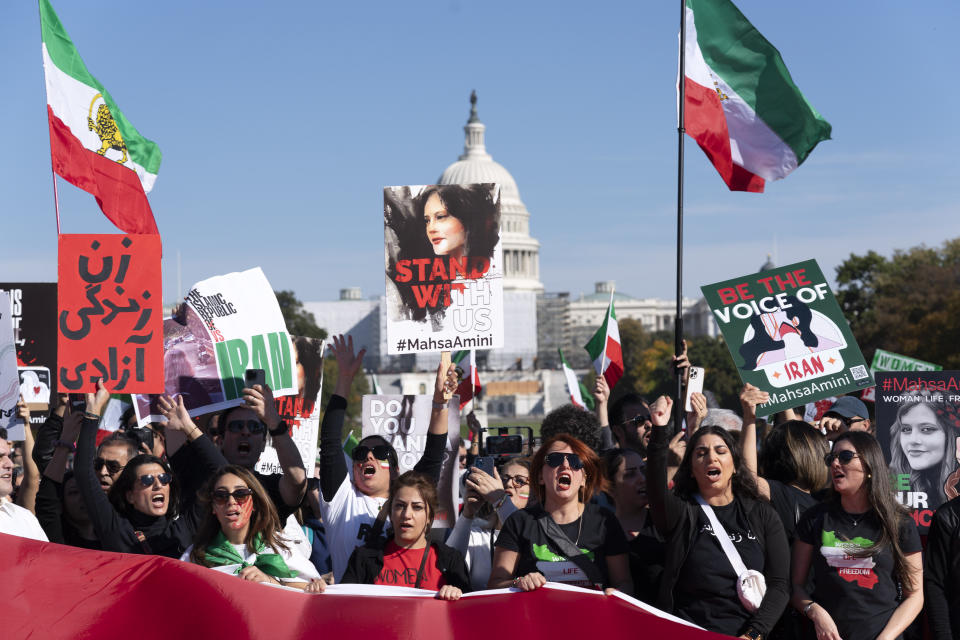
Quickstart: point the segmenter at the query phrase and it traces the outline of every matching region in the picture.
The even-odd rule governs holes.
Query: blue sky
[[[275,288],[293,289],[302,300],[335,299],[341,286],[361,286],[365,295],[383,293],[382,186],[432,183],[461,152],[470,90],[476,89],[489,152],[514,175],[531,216],[532,234],[541,241],[541,277],[548,291],[590,292],[596,280],[613,279],[625,294],[673,298],[676,178],[675,81],[679,9],[676,2],[510,2],[506,1],[342,2],[54,0],[54,6],[91,72],[104,84],[139,131],[159,144],[165,157],[150,199],[164,240],[164,300],[178,298],[176,258],[180,254],[183,288],[202,278],[261,265]],[[950,43],[960,16],[960,3],[938,0],[919,7],[899,0],[865,2],[740,0],[736,5],[781,52],[799,88],[833,126],[833,140],[822,143],[796,172],[759,195],[729,192],[694,142],[686,141],[685,295],[699,295],[699,286],[754,271],[771,251],[780,265],[815,257],[828,276],[848,254],[932,245],[960,234],[958,209],[956,48]],[[0,108],[6,152],[0,156],[0,205],[4,225],[0,280],[45,280],[56,278],[56,238],[37,5],[33,0],[9,0],[0,6],[0,55],[8,82]],[[59,181],[63,232],[113,232],[92,197]]]

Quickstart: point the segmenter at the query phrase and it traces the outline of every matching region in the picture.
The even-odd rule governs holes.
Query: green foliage
[[[611,401],[631,391],[641,394],[651,401],[660,395],[674,395],[676,383],[670,365],[674,349],[673,333],[669,332],[651,333],[645,330],[639,321],[632,319],[619,320],[619,325],[624,361],[624,374],[612,394]],[[697,337],[687,338],[688,354],[691,364],[705,368],[705,389],[712,391],[721,407],[737,409],[739,405],[740,378],[727,348],[722,338]],[[587,381],[588,386],[592,386],[592,378]]]
[[[284,290],[275,293],[278,303],[289,333],[293,336],[302,336],[323,339],[327,338],[327,331],[317,326],[315,317],[311,312],[304,310],[302,302],[298,299],[293,291]]]
[[[960,368],[960,348],[957,343],[960,332],[960,238],[944,241],[940,248],[930,248],[922,245],[903,251],[898,249],[890,259],[871,252],[864,256],[852,255],[837,268],[837,297],[846,315],[852,330],[868,362],[872,359],[874,350],[879,348],[939,364],[946,369]]]

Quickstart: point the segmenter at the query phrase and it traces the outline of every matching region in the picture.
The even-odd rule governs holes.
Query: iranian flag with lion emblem
[[[158,230],[146,194],[153,187],[161,160],[160,148],[153,142],[141,136],[119,109],[108,91],[90,74],[48,0],[39,0],[42,35],[42,52],[45,75],[53,172],[74,185],[94,195],[103,212],[112,223],[127,234],[157,234]]]

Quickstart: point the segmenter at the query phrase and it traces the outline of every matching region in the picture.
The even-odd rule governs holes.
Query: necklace
[[[580,511],[578,518],[579,522],[578,529],[578,534],[577,538],[575,542],[575,546],[579,547],[579,542],[582,531],[583,511]]]

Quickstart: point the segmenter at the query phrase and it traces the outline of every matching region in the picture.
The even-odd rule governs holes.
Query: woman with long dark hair
[[[956,405],[932,398],[929,393],[918,393],[918,399],[903,403],[897,411],[896,419],[890,426],[890,469],[894,474],[909,475],[910,491],[927,493],[930,507],[935,508],[944,502],[957,496],[960,482],[960,464],[958,460],[957,441],[960,437],[960,414]]]
[[[488,588],[514,587],[527,591],[539,588],[548,581],[561,582],[589,588],[617,589],[632,596],[633,590],[624,535],[615,515],[591,502],[591,498],[606,487],[599,458],[587,445],[569,434],[559,434],[547,439],[534,455],[530,471],[531,484],[538,503],[516,512],[507,519],[498,538]]]
[[[442,295],[427,295],[422,288],[447,287],[458,280],[482,278],[490,267],[499,238],[499,190],[488,184],[471,185],[435,185],[420,188],[416,193],[411,187],[386,188],[384,214],[387,241],[387,275],[394,288],[388,289],[388,298],[399,297],[399,304],[392,305],[407,319],[423,322],[429,319],[436,322],[443,317],[450,302],[449,289]]]
[[[674,491],[667,487],[667,464],[669,437],[666,427],[671,414],[672,400],[661,396],[651,408],[653,427],[647,463],[647,487],[654,522],[666,541],[666,559],[657,606],[712,631],[756,640],[768,634],[780,616],[788,600],[789,551],[781,522],[773,508],[761,499],[752,475],[745,468],[736,442],[731,434],[721,427],[702,427],[690,437],[685,453],[674,477]],[[720,536],[726,536],[733,545],[723,543]]]
[[[384,508],[388,508],[393,532],[385,546],[379,534],[369,536],[367,545],[354,549],[342,579],[343,583],[373,584],[411,587],[437,591],[436,598],[443,600],[458,600],[465,591],[470,591],[467,569],[462,554],[454,548],[430,540],[429,534],[437,509],[438,501],[435,483],[430,477],[415,471],[408,471],[396,478],[391,484],[389,498]],[[386,517],[384,512],[378,520],[381,527]]]
[[[647,467],[642,455],[633,449],[618,449],[608,450],[603,456],[604,473],[610,488],[608,492],[614,503],[616,515],[628,542],[630,569],[636,597],[654,606],[659,592],[665,547],[664,540],[656,528],[650,513],[646,479]]]
[[[325,587],[315,568],[302,554],[292,552],[282,533],[282,525],[276,510],[266,491],[253,474],[243,466],[227,465],[219,470],[204,486],[198,494],[198,502],[207,512],[194,538],[194,544],[186,550],[180,559],[212,568],[251,581],[268,583],[320,592]]]
[[[824,460],[829,467],[832,484],[827,501],[808,510],[799,523],[793,551],[793,606],[813,621],[819,640],[897,639],[919,613],[923,605],[921,547],[917,529],[908,512],[895,499],[889,472],[880,447],[874,437],[864,432],[848,431],[839,436]],[[803,582],[812,565],[814,580],[813,593],[808,593]]]

